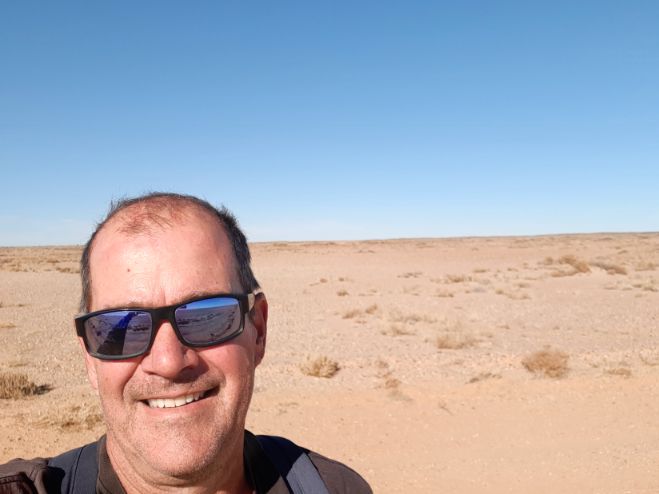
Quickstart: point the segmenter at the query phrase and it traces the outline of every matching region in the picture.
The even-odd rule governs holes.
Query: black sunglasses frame
[[[186,346],[194,348],[205,348],[218,345],[239,336],[244,331],[245,315],[251,311],[254,306],[256,299],[262,292],[255,291],[245,294],[223,293],[201,296],[168,306],[153,308],[131,307],[106,309],[81,315],[75,318],[76,333],[83,341],[88,354],[101,360],[125,360],[148,354],[155,340],[155,336],[163,321],[169,321],[179,341]],[[143,351],[124,355],[106,355],[91,351],[85,329],[85,322],[92,317],[119,311],[133,311],[147,313],[151,316],[151,330],[148,344]],[[240,306],[241,319],[239,329],[231,334],[208,343],[190,343],[185,340],[178,327],[175,316],[175,311],[185,305],[195,302],[215,298],[228,298],[237,300]]]

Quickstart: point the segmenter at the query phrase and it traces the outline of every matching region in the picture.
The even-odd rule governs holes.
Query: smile
[[[204,397],[205,392],[201,392],[173,398],[160,398],[148,399],[147,403],[150,408],[174,408],[183,406],[196,401]]]

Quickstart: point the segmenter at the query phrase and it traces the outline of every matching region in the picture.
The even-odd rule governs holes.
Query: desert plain
[[[258,370],[247,427],[255,433],[284,435],[309,448],[350,464],[380,493],[432,492],[445,493],[659,493],[659,233],[480,238],[422,239],[344,242],[253,243],[254,270],[269,300],[270,312],[266,358]],[[0,462],[19,457],[49,456],[96,439],[104,432],[100,406],[87,381],[72,321],[77,312],[80,287],[78,263],[81,247],[0,248]]]

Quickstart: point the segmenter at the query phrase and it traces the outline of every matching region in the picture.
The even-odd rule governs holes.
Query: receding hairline
[[[240,280],[240,270],[234,250],[226,227],[221,219],[201,205],[189,200],[178,198],[165,198],[157,197],[127,206],[118,211],[99,228],[89,247],[89,258],[90,282],[92,277],[92,259],[98,243],[103,242],[110,236],[142,237],[151,237],[170,229],[174,229],[189,220],[198,219],[202,220],[204,224],[212,225],[220,231],[227,248],[227,253],[230,257],[236,279]],[[89,294],[88,305],[91,305],[91,290]]]
[[[99,222],[84,247],[80,262],[81,286],[80,313],[88,312],[91,302],[91,292],[92,280],[90,264],[90,257],[97,243],[97,236],[105,237],[106,229],[115,229],[115,235],[122,235],[117,229],[123,229],[125,234],[144,235],[183,223],[186,218],[195,216],[205,221],[205,216],[197,211],[206,212],[211,217],[210,222],[216,221],[229,241],[240,281],[240,285],[243,290],[252,291],[260,287],[251,267],[251,256],[247,239],[236,218],[225,206],[217,207],[205,200],[195,196],[168,192],[151,192],[140,196],[113,201],[105,218]]]
[[[117,232],[129,235],[142,234],[148,234],[156,230],[174,227],[185,220],[195,217],[205,217],[225,229],[221,221],[204,207],[186,198],[170,197],[154,197],[127,206],[115,213],[99,231],[99,233],[109,227],[115,228]]]

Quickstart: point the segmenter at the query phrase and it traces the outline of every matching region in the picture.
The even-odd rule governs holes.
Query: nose
[[[195,367],[199,361],[199,356],[195,350],[183,344],[178,338],[173,328],[169,322],[163,322],[156,332],[155,338],[150,350],[143,358],[141,362],[142,369],[147,373],[157,375],[169,379],[174,379],[187,369]]]

